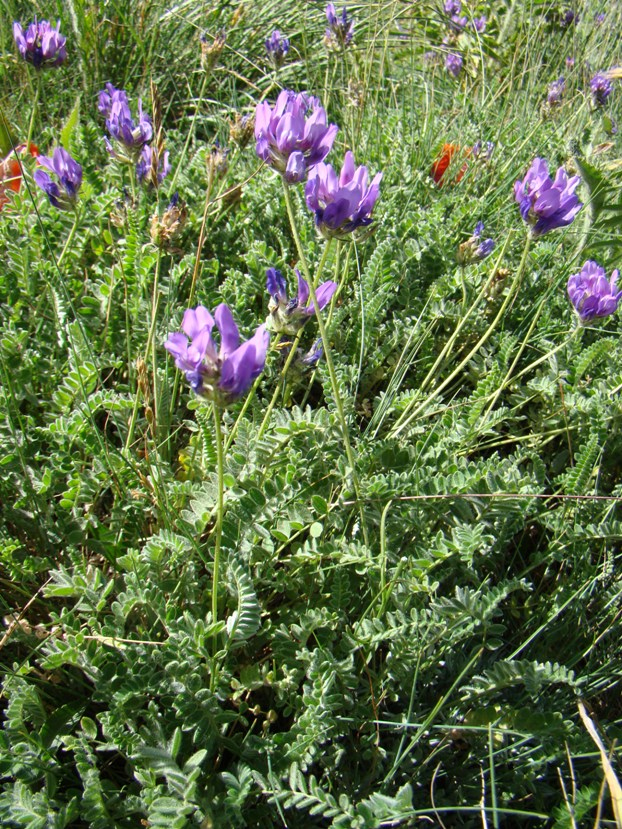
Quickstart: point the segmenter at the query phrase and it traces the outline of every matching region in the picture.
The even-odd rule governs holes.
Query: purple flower
[[[301,360],[302,364],[307,367],[314,368],[322,357],[324,352],[321,339],[317,339],[313,344],[305,356]]]
[[[569,298],[582,323],[611,315],[615,312],[622,297],[622,291],[616,291],[616,283],[619,273],[617,269],[612,272],[611,279],[607,280],[605,270],[594,261],[588,260],[584,264],[580,272],[571,276],[568,281],[567,289]]]
[[[447,53],[445,60],[445,67],[448,72],[456,78],[460,73],[463,65],[463,61],[462,57],[458,54],[454,53]]]
[[[452,16],[460,14],[462,5],[460,0],[447,0],[444,4],[444,10],[447,15]]]
[[[492,141],[487,141],[485,150],[482,157],[485,162],[490,161],[494,152],[495,145]],[[476,141],[471,149],[471,156],[474,158],[478,158],[482,153],[484,146],[482,140]]]
[[[595,23],[598,27],[599,26],[603,24],[606,18],[606,17],[605,13],[600,12],[602,13],[597,13],[594,18]]]
[[[614,136],[618,134],[618,127],[616,122],[610,115],[604,114],[602,119],[603,127],[606,133],[610,136]]]
[[[323,163],[317,165],[311,172],[305,188],[306,205],[315,213],[316,224],[322,234],[326,238],[334,237],[343,239],[358,228],[369,225],[372,221],[371,214],[379,195],[379,186],[383,175],[379,172],[368,186],[368,168],[362,165],[356,168],[352,152],[348,151],[345,155],[342,169],[339,178],[331,165]]]
[[[567,9],[561,13],[560,22],[561,28],[566,28],[574,24],[578,24],[580,17],[578,13],[571,9]]]
[[[105,89],[100,91],[98,97],[98,110],[108,119],[113,102],[120,101],[129,106],[129,102],[127,94],[124,90],[116,89],[111,82],[107,82],[105,85]]]
[[[57,176],[59,183],[55,182],[45,170],[36,169],[33,175],[35,182],[47,195],[52,205],[61,210],[69,210],[75,207],[82,180],[82,168],[63,147],[59,147],[54,150],[53,157],[38,156],[38,164],[46,168]]]
[[[161,183],[171,170],[171,166],[169,160],[169,152],[165,151],[160,154],[157,148],[150,145],[145,145],[142,150],[139,160],[136,166],[136,174],[139,182],[148,184],[156,187]]]
[[[269,310],[270,314],[269,322],[274,331],[294,334],[300,330],[311,316],[315,314],[314,304],[309,299],[309,286],[298,269],[294,270],[298,279],[298,293],[296,297],[288,298],[286,281],[279,270],[274,268],[267,268],[266,273],[266,288],[270,296]],[[323,310],[330,301],[338,286],[334,281],[326,281],[319,286],[315,292],[319,310]]]
[[[58,21],[55,30],[46,19],[38,23],[36,19],[29,25],[25,34],[19,22],[13,22],[13,36],[22,58],[33,65],[37,69],[59,66],[66,60],[66,38],[60,34],[60,21]]]
[[[477,224],[471,237],[459,246],[457,256],[458,262],[463,265],[475,261],[481,261],[490,255],[494,249],[495,245],[494,239],[490,238],[483,240],[481,239],[484,229],[484,223],[480,221]]]
[[[241,344],[238,329],[228,306],[222,302],[215,310],[213,317],[204,306],[186,310],[182,323],[183,333],[171,333],[164,346],[175,357],[175,365],[184,372],[191,387],[195,393],[208,399],[218,406],[227,406],[245,394],[264,368],[269,340],[265,324],[259,327],[252,338]],[[219,328],[221,345],[219,351],[212,335],[214,325]]]
[[[99,93],[98,109],[106,116],[106,127],[113,141],[105,140],[108,152],[120,161],[127,163],[137,163],[145,145],[152,139],[153,131],[150,117],[143,111],[141,99],[138,103],[138,119],[136,123],[132,117],[127,95],[123,90],[116,90],[111,84],[107,84],[106,89]]]
[[[548,88],[547,99],[548,106],[555,106],[560,104],[562,96],[565,91],[566,85],[565,79],[563,76],[551,83]]]
[[[575,64],[575,58],[571,56],[567,56],[569,57],[566,57],[565,61],[567,68],[573,68]]]
[[[603,73],[599,72],[590,80],[590,88],[592,95],[594,104],[597,106],[604,106],[613,88],[612,84],[608,77]]]
[[[472,24],[475,31],[479,33],[483,33],[485,31],[487,23],[487,16],[481,16],[481,17],[473,19]]]
[[[566,171],[560,167],[557,171],[554,181],[550,178],[547,163],[544,159],[536,158],[522,181],[516,181],[514,187],[515,199],[519,205],[522,218],[531,226],[531,233],[534,238],[553,230],[571,224],[583,205],[578,200],[575,191],[580,182],[580,176],[568,177]]]
[[[467,26],[469,21],[467,16],[461,15],[456,14],[451,17],[452,28],[456,30],[463,30]]]
[[[283,175],[289,183],[303,181],[309,169],[325,159],[331,148],[338,130],[336,125],[327,123],[327,116],[318,99],[303,93],[297,94],[290,90],[283,90],[279,95],[273,109],[266,101],[257,105],[255,119],[256,150],[259,157]]]
[[[354,27],[354,22],[348,19],[347,11],[344,6],[339,17],[333,3],[329,3],[326,7],[326,16],[329,26],[326,30],[325,35],[325,44],[330,49],[346,48],[352,40]]]
[[[290,42],[288,38],[281,36],[280,30],[274,30],[269,38],[265,42],[266,49],[269,57],[270,57],[277,68],[281,66],[290,47]]]

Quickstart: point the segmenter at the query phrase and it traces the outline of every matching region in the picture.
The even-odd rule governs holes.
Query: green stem
[[[380,585],[381,613],[385,603],[386,577],[387,561],[386,526],[387,515],[394,500],[389,499],[382,512],[380,526]]]
[[[218,597],[219,579],[224,501],[224,451],[221,421],[221,409],[215,404],[213,408],[217,458],[217,503],[214,548],[214,553],[212,587],[212,624],[216,624],[218,617]]]
[[[296,335],[285,363],[280,373],[279,382],[276,386],[272,397],[259,430],[258,437],[261,438],[265,433],[270,417],[280,393],[280,382],[285,379],[297,352],[297,348],[303,332],[302,328]],[[314,287],[317,287],[325,266],[329,251],[331,247],[332,240],[329,240],[325,245],[320,261],[313,280]],[[280,334],[275,345],[280,341],[281,336]]]
[[[451,374],[420,404],[409,414],[405,417],[408,410],[406,410],[391,432],[391,437],[396,437],[448,386],[469,362],[490,337],[503,316],[510,303],[514,298],[520,286],[526,265],[530,244],[531,237],[528,235],[519,267],[512,285],[494,320],[483,335]]]
[[[487,419],[497,402],[501,394],[508,384],[515,368],[524,351],[543,310],[545,306],[546,302],[542,301],[537,309],[526,335],[512,363],[489,405],[482,419],[481,424],[484,425]],[[521,263],[519,267],[519,273],[522,275],[526,262],[526,254],[528,253],[531,236],[528,237]]]
[[[283,186],[287,211],[299,258],[309,286],[310,297],[313,304],[324,351],[324,355],[333,393],[334,400],[341,429],[347,458],[351,471],[353,485],[359,507],[361,526],[366,546],[369,546],[364,509],[360,494],[360,489],[354,455],[349,437],[348,428],[333,361],[327,331],[318,304],[315,289],[298,231],[288,184],[283,180]]]
[[[199,237],[198,241],[194,267],[188,302],[189,308],[192,304],[193,300],[200,268],[201,256],[202,249],[205,241],[205,235],[208,213],[211,202],[211,196],[213,188],[214,176],[210,173],[208,177],[207,187],[203,214]]]
[[[263,379],[261,374],[254,382],[249,392],[246,396],[244,403],[229,433],[225,446],[225,452],[228,452],[236,436],[239,425],[242,421],[256,393],[258,387]],[[275,347],[278,343],[278,338],[275,344]]]
[[[36,77],[37,77],[36,86],[32,107],[27,136],[26,150],[28,153],[33,135],[35,122],[42,85],[40,73],[38,70]]]
[[[298,345],[302,335],[303,329],[300,329],[295,336],[285,363],[280,373],[279,381],[276,385],[271,399],[263,418],[258,434],[259,439],[264,435],[270,419],[270,417],[281,391],[281,380],[284,380],[296,354]]]
[[[76,209],[73,225],[72,226],[59,257],[57,261],[57,266],[59,269],[66,254],[69,249],[75,235],[81,216],[80,210]]]
[[[174,174],[170,186],[169,193],[174,193],[180,171],[187,155],[189,144],[193,137],[196,121],[198,117],[200,105],[204,94],[207,83],[211,73],[206,71],[203,76],[202,84],[200,89],[197,103],[190,126],[187,132],[187,137]]]

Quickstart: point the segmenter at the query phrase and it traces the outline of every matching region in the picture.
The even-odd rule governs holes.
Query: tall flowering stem
[[[217,467],[217,497],[216,520],[214,540],[214,552],[212,582],[212,624],[216,624],[218,617],[218,594],[222,536],[222,530],[224,507],[224,449],[221,420],[221,408],[217,405],[213,405],[214,423],[216,443]],[[215,679],[215,672],[212,672],[212,684]]]
[[[359,507],[362,531],[366,545],[368,545],[368,538],[364,511],[360,495],[360,486],[356,469],[354,454],[351,446],[345,414],[340,394],[327,332],[317,299],[314,282],[311,276],[298,231],[292,203],[291,195],[287,184],[284,179],[283,187],[287,211],[298,254],[303,271],[309,286],[310,297],[314,307],[320,335],[338,417],[342,432],[347,459],[351,469],[353,485]]]
[[[261,438],[265,433],[273,410],[275,406],[281,390],[280,383],[285,379],[295,357],[297,352],[297,348],[304,329],[302,327],[296,334],[289,353],[281,371],[279,381],[276,385],[271,399],[265,413],[259,430],[258,437]],[[312,282],[312,289],[317,285],[324,269],[328,254],[332,244],[332,240],[329,240],[325,246],[316,272],[314,284]],[[278,339],[276,345],[280,340],[281,335],[277,335]],[[234,429],[237,429],[237,420]],[[308,270],[305,270],[308,276]]]
[[[40,74],[36,75],[35,91],[32,103],[32,107],[27,136],[26,147],[30,147],[34,131],[34,127],[42,86],[42,82]]]

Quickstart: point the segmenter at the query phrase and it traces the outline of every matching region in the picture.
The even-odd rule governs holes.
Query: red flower
[[[459,145],[447,143],[443,145],[441,153],[432,166],[430,174],[437,185],[442,186],[447,182],[443,181],[444,176],[451,163],[453,158],[457,153],[467,157],[471,154],[469,148],[463,150]],[[467,169],[466,160],[455,177],[452,183],[458,183],[463,177]]]
[[[0,210],[9,202],[9,198],[5,191],[9,190],[15,192],[19,192],[21,185],[21,166],[18,158],[18,154],[22,156],[26,155],[26,144],[20,144],[8,155],[4,159],[0,160]],[[39,154],[39,148],[31,142],[28,147],[28,151],[33,158],[37,158]]]

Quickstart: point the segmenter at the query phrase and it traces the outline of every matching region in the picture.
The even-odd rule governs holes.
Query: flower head
[[[573,24],[577,25],[580,19],[580,15],[571,9],[567,9],[560,13],[560,24],[562,28],[567,28]]]
[[[111,84],[107,84],[105,90],[100,91],[98,108],[106,117],[106,127],[112,140],[105,139],[108,152],[120,161],[133,164],[137,163],[145,146],[152,139],[153,131],[150,116],[143,111],[142,100],[138,100],[138,118],[135,122],[131,113],[127,94],[122,90],[116,90]]]
[[[325,33],[325,43],[328,48],[334,50],[347,47],[352,40],[354,27],[354,22],[348,19],[347,11],[344,6],[338,17],[334,3],[328,3],[326,7],[326,16],[328,23],[328,27]]]
[[[462,69],[463,63],[463,58],[459,54],[450,52],[446,55],[445,62],[445,67],[448,72],[455,77],[459,75]]]
[[[215,139],[210,152],[206,154],[206,169],[209,180],[222,178],[227,174],[229,164],[228,160],[229,150],[221,145],[218,139]]]
[[[60,20],[54,29],[46,19],[39,22],[35,19],[24,33],[21,23],[13,22],[13,35],[21,57],[37,69],[60,66],[66,60],[66,38],[60,34]]]
[[[569,298],[582,322],[588,322],[596,318],[602,318],[610,315],[615,312],[622,297],[622,291],[616,291],[616,284],[619,273],[617,269],[613,271],[609,281],[606,277],[605,270],[594,261],[588,260],[584,264],[580,272],[571,276],[568,281],[567,289]]]
[[[254,115],[250,114],[243,115],[237,111],[229,125],[230,140],[241,149],[247,146],[254,134]]]
[[[129,106],[129,101],[126,91],[115,88],[113,84],[108,81],[105,85],[105,89],[100,91],[98,95],[98,110],[108,119],[112,105],[116,100]]]
[[[485,31],[487,23],[487,17],[484,15],[478,18],[474,18],[472,22],[473,28],[476,32],[481,33]]]
[[[313,344],[305,356],[303,356],[301,361],[304,366],[308,368],[314,368],[318,364],[324,353],[323,345],[321,339],[317,339]]]
[[[593,101],[596,106],[604,106],[613,89],[612,84],[606,74],[598,72],[590,81],[590,88],[592,95]]]
[[[298,182],[304,179],[309,169],[325,159],[332,147],[338,128],[335,124],[327,125],[327,116],[318,99],[303,93],[297,94],[290,90],[283,90],[279,95],[273,108],[266,102],[259,103],[256,108],[255,125],[256,151],[259,157],[283,175],[287,182]]]
[[[458,262],[464,265],[476,261],[481,261],[491,254],[495,246],[495,241],[491,238],[483,240],[481,239],[484,229],[484,223],[480,221],[477,224],[471,237],[459,246],[457,256]]]
[[[285,57],[290,47],[290,43],[289,39],[281,35],[280,30],[274,30],[269,38],[265,42],[266,50],[275,67],[278,68],[283,64]]]
[[[565,78],[563,76],[550,84],[548,88],[547,99],[548,105],[552,107],[560,104],[562,96],[565,90],[566,86]]]
[[[446,0],[444,4],[444,10],[447,15],[451,16],[460,14],[462,6],[461,0]]]
[[[151,218],[150,235],[152,242],[158,247],[165,249],[169,249],[172,244],[182,231],[187,219],[188,211],[185,203],[179,199],[177,191],[172,197],[167,208],[161,218],[157,210]]]
[[[522,218],[531,226],[532,237],[538,237],[554,229],[570,225],[582,207],[575,192],[580,182],[580,176],[569,177],[562,167],[557,170],[554,181],[549,175],[547,161],[536,157],[522,182],[517,180],[514,187],[515,199],[519,205]]]
[[[298,280],[298,292],[296,297],[289,298],[287,294],[287,284],[280,270],[270,267],[266,271],[266,288],[270,296],[269,311],[270,311],[269,324],[274,331],[294,334],[302,328],[307,321],[315,312],[314,303],[309,300],[310,291],[307,283],[297,268],[295,272]],[[320,312],[329,303],[337,288],[337,284],[332,281],[327,281],[318,286],[315,292],[318,305]]]
[[[443,146],[440,154],[433,164],[430,173],[435,183],[442,187],[445,184],[444,177],[453,160],[456,155],[460,155],[467,158],[471,153],[470,149],[463,150],[459,145],[447,143]],[[460,182],[464,175],[467,169],[466,160],[455,177],[454,183]]]
[[[34,144],[30,142],[27,152],[25,144],[20,144],[0,162],[0,210],[10,201],[6,191],[19,192],[21,188],[22,176],[22,166],[18,156],[24,156],[29,152],[32,157],[36,158],[39,154],[39,148]]]
[[[174,357],[176,367],[183,371],[193,391],[220,406],[227,406],[247,392],[253,382],[264,369],[269,339],[265,324],[259,327],[252,338],[241,344],[238,329],[228,306],[222,302],[215,310],[213,317],[204,306],[186,310],[182,323],[183,333],[171,333],[164,346]],[[216,325],[220,333],[220,350],[211,335]]]
[[[214,68],[218,61],[226,43],[226,32],[224,28],[217,33],[216,38],[210,39],[206,33],[202,34],[200,38],[201,50],[201,64],[204,70],[209,72]]]
[[[485,147],[482,141],[478,139],[471,148],[470,155],[475,159],[481,158],[485,163],[491,160],[494,152],[495,146],[493,142],[487,140]]]
[[[162,153],[158,152],[158,148],[152,145],[145,144],[142,149],[141,154],[136,166],[136,173],[138,180],[151,186],[156,187],[161,183],[171,170],[168,150]]]
[[[378,172],[369,185],[368,180],[368,171],[366,166],[355,167],[353,152],[349,151],[345,154],[342,169],[338,177],[331,164],[319,163],[311,172],[305,188],[305,196],[307,205],[315,214],[316,225],[325,238],[346,238],[354,231],[371,223],[371,214],[379,195],[379,187],[383,174]]]
[[[74,209],[82,181],[82,168],[63,147],[59,147],[54,150],[52,158],[39,156],[38,163],[53,173],[58,178],[59,183],[55,182],[46,171],[38,169],[34,172],[33,177],[35,182],[47,195],[51,204],[61,210]]]

